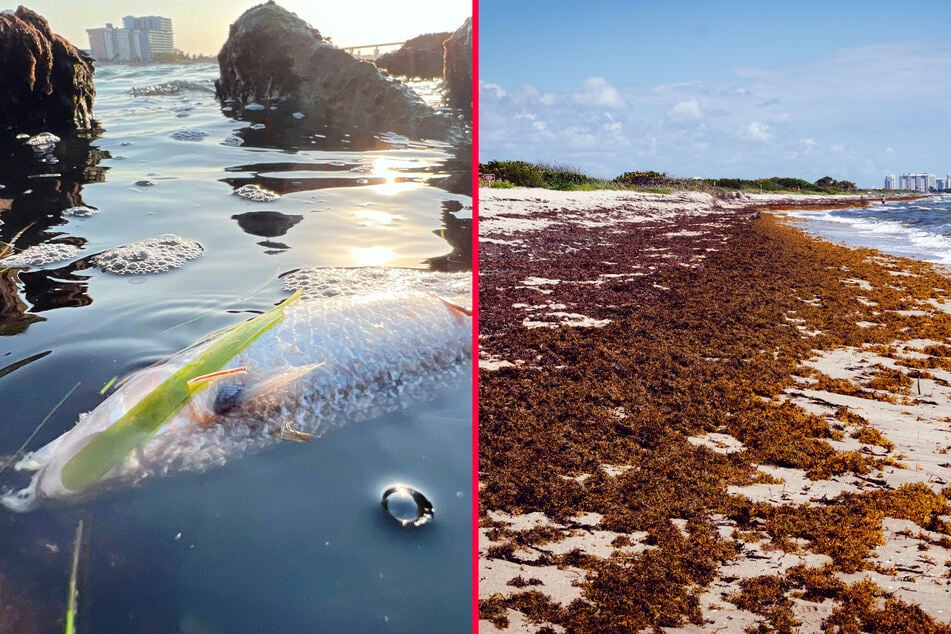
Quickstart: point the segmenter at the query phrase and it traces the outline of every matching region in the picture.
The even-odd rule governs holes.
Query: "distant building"
[[[899,180],[899,188],[905,190],[912,190],[924,193],[929,193],[932,189],[936,189],[937,184],[935,175],[928,173],[903,173]]]
[[[126,16],[123,20],[123,28],[115,28],[110,22],[103,28],[86,29],[94,58],[101,61],[118,62],[153,62],[156,55],[175,51],[171,19],[158,16],[146,16],[142,17]]]
[[[148,42],[148,47],[152,54],[170,53],[174,51],[173,31],[171,19],[158,16],[146,16],[142,17],[127,16],[123,17],[123,26],[127,29],[143,32]]]
[[[947,189],[948,188],[946,179],[938,178],[936,181],[936,190],[938,191],[942,191]]]
[[[896,189],[896,185],[897,181],[895,175],[886,175],[884,182],[884,189],[888,190],[892,190]]]

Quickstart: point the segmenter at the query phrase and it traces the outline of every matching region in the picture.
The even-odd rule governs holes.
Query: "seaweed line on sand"
[[[781,207],[784,200],[764,198],[727,205],[692,193],[679,197],[626,193],[609,202],[577,194],[572,201],[529,190],[493,190],[484,195],[480,212],[485,239],[480,249],[480,624],[481,630],[599,632],[821,631],[836,632],[878,631],[951,632],[951,386],[951,281],[932,265],[819,241],[759,209]],[[557,313],[585,315],[601,327],[566,327]],[[527,327],[546,319],[552,328]]]

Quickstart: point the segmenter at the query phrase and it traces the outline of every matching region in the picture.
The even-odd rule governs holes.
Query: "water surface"
[[[61,398],[78,385],[28,445],[34,450],[60,434],[104,398],[100,392],[109,381],[162,359],[204,335],[266,309],[287,295],[277,276],[296,268],[318,266],[389,266],[466,272],[471,266],[470,146],[461,141],[410,140],[393,135],[366,137],[313,128],[312,123],[267,110],[243,120],[222,112],[212,93],[216,66],[110,67],[97,70],[95,113],[105,131],[98,138],[63,138],[50,156],[38,155],[20,142],[5,149],[0,174],[0,239],[22,248],[51,243],[75,244],[81,253],[63,262],[0,272],[0,404],[0,456],[14,453]],[[0,511],[0,589],[20,613],[32,614],[42,629],[55,629],[65,609],[72,539],[78,519],[85,518],[88,537],[80,587],[80,625],[87,631],[203,632],[266,631],[444,631],[467,629],[470,621],[471,399],[468,381],[411,411],[343,427],[307,445],[288,443],[200,475],[180,475],[105,494],[82,505],[45,507],[23,516]],[[167,274],[124,276],[102,272],[89,263],[95,252],[170,233],[200,242],[202,256]],[[435,521],[421,528],[400,528],[380,507],[381,492],[396,481],[422,490],[436,508]],[[231,193],[249,183],[281,194],[272,202],[254,202]],[[441,97],[434,83],[415,84],[437,106]],[[62,213],[78,204],[98,210],[85,218]],[[8,472],[0,475],[0,486],[24,484]]]
[[[869,207],[820,211],[803,211],[789,212],[790,216],[800,219],[804,228],[809,232],[832,241],[854,246],[874,248],[885,253],[947,265],[951,265],[951,196],[936,196],[928,198],[905,201],[891,201],[884,205],[872,203]]]

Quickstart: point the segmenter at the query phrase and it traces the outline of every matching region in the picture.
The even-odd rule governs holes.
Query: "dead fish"
[[[15,470],[35,472],[24,489],[0,495],[0,504],[16,512],[30,511],[45,501],[80,501],[112,484],[136,484],[146,479],[182,471],[203,471],[280,440],[308,440],[339,424],[368,419],[418,403],[471,373],[472,335],[471,309],[429,293],[382,294],[301,300],[299,291],[277,307],[181,351],[163,363],[135,373],[94,410],[81,416],[73,428],[16,463]]]

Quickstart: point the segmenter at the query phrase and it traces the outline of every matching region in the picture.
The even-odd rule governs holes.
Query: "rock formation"
[[[92,109],[95,92],[93,84],[93,59],[62,37],[52,32],[46,19],[21,5],[14,13],[0,13],[0,86],[0,131],[35,132],[42,130],[88,129],[94,127]]]
[[[394,52],[385,54],[376,59],[375,65],[385,70],[391,75],[395,75],[425,79],[437,79],[443,77],[444,43],[452,34],[448,32],[436,33],[421,35],[406,41],[400,49]]]
[[[452,107],[471,111],[472,107],[472,22],[471,18],[467,18],[463,25],[453,33],[451,37],[445,42],[444,75],[449,102]]]
[[[319,32],[295,15],[276,5],[273,1],[248,9],[231,27],[228,39],[219,53],[220,78],[216,83],[218,96],[222,101],[231,100],[244,107],[257,103],[249,110],[260,109],[260,105],[280,105],[281,111],[300,111],[307,115],[306,122],[340,131],[373,132],[390,131],[414,137],[444,137],[449,129],[449,119],[438,114],[407,86],[387,78],[371,63],[357,59],[324,39]]]

